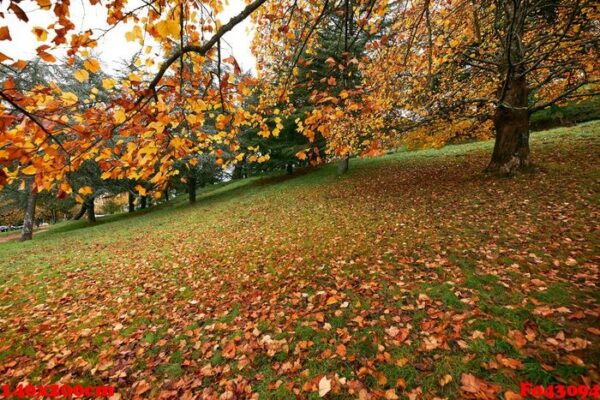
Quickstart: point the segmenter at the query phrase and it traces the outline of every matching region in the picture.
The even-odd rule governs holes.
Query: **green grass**
[[[401,397],[420,387],[424,398],[461,398],[460,379],[464,372],[501,387],[499,395],[518,388],[518,382],[582,384],[582,377],[596,377],[600,356],[598,338],[586,329],[595,325],[594,314],[599,302],[596,285],[599,240],[593,229],[598,226],[600,122],[532,134],[532,158],[541,171],[505,179],[482,174],[492,147],[492,142],[469,143],[436,150],[402,151],[373,159],[352,159],[349,174],[338,177],[332,164],[293,176],[271,175],[222,184],[200,190],[197,204],[188,206],[185,197],[141,212],[104,217],[92,226],[83,221],[58,223],[28,242],[0,243],[0,373],[5,384],[54,382],[69,375],[74,383],[114,384],[124,399],[133,397],[137,381],[151,382],[150,399],[184,381],[177,395],[209,393],[220,395],[229,388],[241,399],[256,393],[261,398],[318,398],[317,383],[325,375],[334,382],[329,399],[357,398],[356,387],[371,392],[393,390]],[[515,370],[500,363],[507,357],[523,364]],[[407,329],[406,336],[391,337],[395,329]],[[448,374],[453,379],[443,387],[439,381]],[[573,343],[587,347],[570,349]]]
[[[532,114],[530,121],[530,125],[533,130],[537,130],[548,129],[554,127],[568,125],[572,125],[584,122],[600,119],[600,96],[598,96],[579,102],[570,102],[561,106],[553,106],[539,111]]]

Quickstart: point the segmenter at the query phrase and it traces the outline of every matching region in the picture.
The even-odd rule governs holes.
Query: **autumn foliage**
[[[95,160],[103,171],[102,178],[148,181],[145,190],[159,197],[171,177],[185,174],[186,166],[194,168],[199,154],[212,154],[223,168],[243,162],[262,162],[269,159],[268,149],[243,145],[239,135],[249,131],[260,137],[277,137],[283,127],[282,120],[299,110],[291,97],[300,89],[307,92],[301,117],[295,119],[296,129],[308,138],[306,149],[297,153],[298,158],[320,161],[353,155],[376,155],[406,143],[439,146],[458,136],[487,137],[495,131],[498,143],[489,167],[506,171],[529,166],[528,117],[532,111],[569,99],[581,99],[597,93],[598,69],[597,65],[598,9],[594,2],[536,2],[402,1],[256,0],[225,24],[213,18],[225,7],[222,1],[181,2],[167,0],[136,6],[120,1],[105,4],[108,28],[129,22],[131,28],[122,39],[139,45],[140,51],[130,71],[121,79],[103,75],[101,61],[92,56],[100,33],[77,31],[67,1],[38,0],[38,6],[56,19],[48,26],[31,26],[32,34],[41,42],[36,52],[44,62],[55,63],[58,51],[65,51],[74,79],[88,89],[78,95],[63,88],[60,82],[24,86],[18,82],[19,71],[27,68],[29,61],[12,59],[9,54],[1,54],[2,65],[0,158],[3,185],[32,175],[40,191],[59,186],[61,193],[72,194],[68,173],[77,171],[86,160]],[[243,75],[234,57],[222,55],[221,37],[248,16],[255,23],[257,34],[253,48],[258,60],[257,77]],[[17,1],[11,0],[7,8],[25,25],[30,18]],[[326,52],[327,72],[310,70],[316,54]],[[338,41],[337,49],[325,49],[318,33],[326,32]],[[311,154],[316,136],[326,139],[326,154]],[[11,26],[0,26],[0,40],[12,41]]]

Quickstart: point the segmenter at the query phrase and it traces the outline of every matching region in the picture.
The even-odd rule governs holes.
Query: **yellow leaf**
[[[88,195],[93,193],[93,189],[89,186],[83,186],[85,187],[81,187],[78,191],[78,193],[84,196]]]
[[[135,82],[141,82],[141,78],[136,74],[134,73],[132,73],[128,75],[130,81]]]
[[[115,84],[115,82],[113,79],[107,78],[102,80],[102,85],[104,89],[109,90],[113,88]]]
[[[114,119],[117,124],[121,124],[122,123],[126,120],[126,115],[125,113],[121,108],[114,113]]]
[[[74,93],[70,92],[64,92],[61,97],[66,106],[70,106],[76,103],[78,100],[77,96]]]
[[[48,34],[46,30],[40,27],[36,26],[37,27],[33,27],[32,32],[35,34],[38,41],[46,41]]]
[[[72,193],[72,189],[69,183],[64,181],[60,183],[59,188],[61,190],[68,194]]]
[[[85,61],[84,60],[83,66],[84,64],[84,68],[93,73],[97,73],[100,69],[100,65],[98,61],[98,60],[93,59],[89,59]]]
[[[142,31],[140,27],[140,26],[135,25],[132,31],[126,33],[125,36],[127,41],[134,41],[137,39],[142,39]]]
[[[112,172],[110,171],[106,171],[101,174],[101,179],[104,180],[110,179],[112,175]]]
[[[83,82],[89,79],[89,74],[86,70],[82,69],[77,71],[73,74],[76,79],[80,82]]]
[[[135,188],[135,190],[140,194],[138,195],[145,196],[146,194],[146,189],[140,185],[136,185]]]
[[[156,28],[158,32],[161,37],[165,38],[169,36],[175,38],[179,38],[180,28],[178,22],[173,20],[164,20],[156,23]]]
[[[29,166],[21,170],[22,173],[26,175],[32,175],[36,174],[37,170],[35,166],[31,165],[29,165]]]

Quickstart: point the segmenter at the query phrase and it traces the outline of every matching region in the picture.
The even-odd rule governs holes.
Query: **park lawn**
[[[482,174],[493,142],[449,146],[441,150],[402,151],[374,159],[352,160],[349,174],[336,178],[334,165],[290,177],[276,176],[244,180],[202,191],[197,204],[189,207],[184,199],[140,213],[108,217],[92,227],[83,222],[62,223],[39,235],[30,243],[0,243],[0,383],[15,385],[20,382],[113,385],[122,399],[137,398],[320,398],[341,399],[352,398],[518,398],[519,382],[578,384],[599,383],[599,266],[600,121],[533,134],[531,148],[540,172],[503,178]]]

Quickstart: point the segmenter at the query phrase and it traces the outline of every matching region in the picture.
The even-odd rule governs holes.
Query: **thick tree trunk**
[[[338,175],[340,175],[344,174],[348,171],[349,167],[349,156],[345,156],[345,157],[339,160],[338,165],[337,171]]]
[[[145,209],[146,208],[148,203],[148,199],[147,196],[141,196],[140,203],[140,207],[141,209]]]
[[[529,130],[529,117],[527,109],[521,110],[509,109],[501,106],[497,110],[494,117],[494,122],[496,137],[494,148],[491,160],[487,168],[488,171],[509,174],[518,169],[525,169],[530,167]]]
[[[189,177],[188,178],[188,188],[189,202],[191,203],[195,203],[196,201],[196,177],[192,176],[191,176]]]
[[[22,232],[20,241],[32,240],[33,236],[33,228],[35,216],[35,212],[37,196],[37,188],[35,188],[33,181],[30,181],[28,185],[28,194],[26,208],[25,212]]]
[[[130,190],[128,193],[128,211],[129,213],[133,213],[135,210],[135,196]]]
[[[492,158],[487,168],[488,171],[509,174],[519,169],[530,168],[528,90],[524,59],[522,38],[523,34],[523,8],[516,2],[504,8],[506,16],[505,53],[502,58],[504,62],[500,65],[498,71],[501,84],[498,90],[498,104],[493,119],[496,137]]]
[[[96,223],[94,198],[93,197],[87,201],[87,204],[86,209],[88,222],[92,223]]]
[[[164,192],[165,201],[168,202],[169,200],[169,188],[170,187],[166,186]]]

